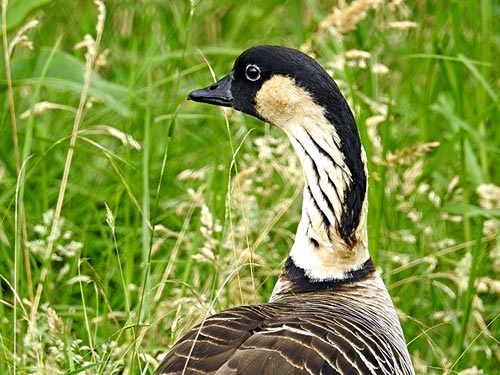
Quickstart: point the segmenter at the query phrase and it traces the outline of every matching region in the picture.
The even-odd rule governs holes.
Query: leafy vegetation
[[[0,69],[0,342],[0,373],[5,374],[151,374],[169,345],[203,317],[230,306],[267,301],[289,248],[300,216],[301,171],[286,138],[279,130],[238,113],[185,101],[188,91],[211,83],[211,68],[219,78],[228,72],[241,51],[256,44],[278,44],[298,48],[314,56],[335,77],[353,108],[369,159],[370,187],[369,237],[371,253],[386,282],[400,314],[417,374],[493,374],[500,366],[500,237],[500,173],[499,93],[500,5],[492,0],[435,2],[423,0],[288,1],[246,2],[202,1],[98,1],[2,0],[2,49]]]

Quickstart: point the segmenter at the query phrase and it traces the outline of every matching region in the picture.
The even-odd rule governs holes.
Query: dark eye
[[[245,74],[246,78],[250,81],[256,81],[261,78],[260,77],[261,72],[258,66],[253,64],[250,64],[246,66]]]

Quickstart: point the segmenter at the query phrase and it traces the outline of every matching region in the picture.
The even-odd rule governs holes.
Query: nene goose
[[[388,292],[373,264],[368,251],[367,230],[367,177],[366,158],[352,112],[332,78],[311,58],[296,50],[275,46],[259,46],[248,49],[238,57],[231,72],[215,84],[190,93],[188,98],[195,101],[233,108],[278,126],[287,134],[301,161],[305,179],[302,214],[293,246],[275,287],[269,303],[231,308],[208,318],[181,338],[166,355],[154,374],[249,374],[336,374],[414,374],[400,323]]]

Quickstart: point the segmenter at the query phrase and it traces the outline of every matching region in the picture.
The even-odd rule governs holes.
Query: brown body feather
[[[155,374],[181,375],[208,374],[260,374],[264,375],[297,374],[340,374],[344,375],[367,374],[414,374],[408,366],[409,358],[402,332],[390,298],[378,275],[373,271],[355,283],[339,284],[336,288],[317,292],[287,293],[279,296],[272,302],[260,305],[236,307],[210,317],[200,325],[190,330],[166,356]]]

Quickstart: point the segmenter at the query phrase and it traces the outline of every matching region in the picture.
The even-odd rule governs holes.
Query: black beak
[[[233,97],[231,92],[231,88],[232,72],[221,79],[217,82],[206,88],[192,91],[188,96],[188,99],[193,101],[217,105],[219,106],[230,107],[232,106]]]

